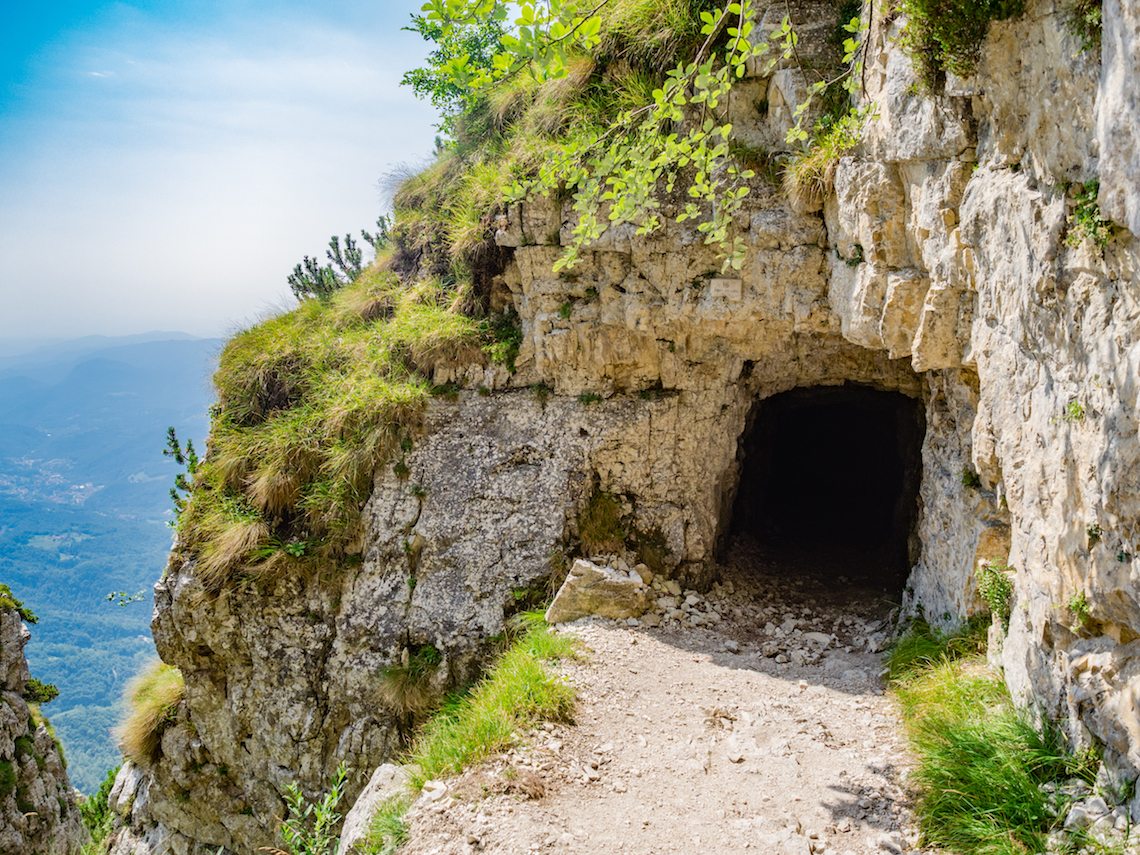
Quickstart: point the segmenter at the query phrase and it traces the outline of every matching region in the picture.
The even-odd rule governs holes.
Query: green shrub
[[[59,690],[54,684],[46,683],[32,676],[27,682],[23,696],[24,700],[30,703],[37,704],[49,703],[59,696]]]
[[[161,752],[161,736],[164,731],[176,718],[179,706],[185,696],[185,685],[180,671],[162,662],[157,662],[129,683],[125,696],[128,711],[126,719],[121,723],[116,733],[124,756],[138,763],[147,764],[157,759]]]
[[[26,608],[22,602],[16,599],[8,585],[0,583],[0,608],[16,610],[21,620],[30,624],[35,624],[38,620],[36,616],[30,609]]]
[[[285,855],[331,855],[337,850],[338,838],[335,829],[342,816],[336,811],[344,794],[348,769],[346,764],[340,763],[330,789],[319,801],[312,803],[307,800],[296,783],[292,781],[286,788],[285,799],[288,815],[282,822],[279,832],[285,846]]]
[[[1112,238],[1114,230],[1112,221],[1103,217],[1098,204],[1099,186],[1099,179],[1093,179],[1078,186],[1075,192],[1075,203],[1072,213],[1066,218],[1069,231],[1065,239],[1066,246],[1075,248],[1086,238],[1090,239],[1098,248],[1103,249]]]
[[[1102,10],[1103,0],[1071,0],[1066,9],[1066,21],[1069,31],[1081,41],[1081,50],[1099,56],[1102,37]]]
[[[992,613],[1000,619],[1004,628],[1008,631],[1013,590],[1013,580],[1009,573],[1010,569],[1003,561],[989,561],[979,568],[977,574],[978,593],[989,607]]]
[[[1068,605],[1069,610],[1073,615],[1075,619],[1070,628],[1072,632],[1077,633],[1091,622],[1090,609],[1086,596],[1084,592],[1080,592],[1071,596]]]
[[[959,474],[959,479],[962,486],[968,489],[977,489],[981,487],[981,479],[979,473],[972,468],[964,467]]]
[[[486,336],[490,339],[489,343],[484,345],[483,349],[494,363],[505,365],[511,373],[515,371],[515,364],[523,338],[521,322],[516,311],[512,308],[492,316],[482,327]]]
[[[1083,420],[1086,414],[1085,410],[1079,399],[1073,397],[1066,406],[1062,417],[1064,421],[1071,423],[1075,423]]]
[[[115,780],[121,766],[118,766],[108,772],[96,793],[80,801],[79,810],[82,821],[91,836],[91,843],[94,847],[98,847],[110,832],[114,817],[108,802],[110,793],[113,788]]]

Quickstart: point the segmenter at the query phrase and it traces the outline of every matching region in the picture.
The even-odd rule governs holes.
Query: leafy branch
[[[745,75],[749,62],[762,61],[762,73],[770,74],[781,62],[792,58],[805,74],[806,99],[796,107],[788,144],[805,144],[811,139],[807,121],[813,100],[838,84],[849,94],[858,91],[861,75],[861,17],[855,16],[844,27],[852,35],[844,43],[844,68],[840,74],[810,82],[798,54],[798,38],[789,13],[767,41],[752,41],[757,17],[751,0],[730,0],[721,8],[701,12],[703,43],[691,59],[668,71],[648,103],[622,113],[606,130],[585,133],[550,154],[534,176],[517,179],[507,189],[507,199],[515,202],[535,193],[570,192],[577,220],[573,235],[554,269],[574,266],[584,246],[597,239],[607,228],[626,223],[636,224],[638,234],[647,234],[661,227],[659,191],[672,192],[683,174],[689,196],[676,221],[695,219],[706,244],[716,246],[724,261],[723,270],[740,269],[744,261],[745,240],[733,233],[732,223],[749,192],[753,171],[739,166],[730,155],[732,128],[725,111],[733,82]],[[577,0],[548,0],[514,5],[518,12],[509,28],[506,23],[509,5],[501,0],[428,0],[416,24],[436,27],[443,43],[454,46],[453,34],[487,19],[503,24],[497,51],[490,55],[455,53],[433,70],[450,85],[468,93],[469,102],[524,71],[535,83],[567,76],[569,55],[585,55],[599,43],[604,0],[589,6]],[[720,50],[713,48],[727,31],[728,41]]]

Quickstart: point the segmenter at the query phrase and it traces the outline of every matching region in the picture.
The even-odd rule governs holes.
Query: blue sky
[[[9,4],[0,37],[0,337],[71,337],[88,334],[122,335],[156,329],[181,330],[200,335],[224,334],[276,307],[292,303],[285,278],[303,255],[323,254],[329,236],[370,227],[385,206],[377,181],[400,164],[420,165],[432,149],[438,115],[398,83],[404,72],[422,63],[428,47],[418,35],[401,30],[421,2],[233,2],[145,0],[141,2]]]

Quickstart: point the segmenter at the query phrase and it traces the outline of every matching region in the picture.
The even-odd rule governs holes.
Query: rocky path
[[[566,629],[582,638],[586,656],[564,667],[565,676],[579,689],[580,703],[574,726],[548,723],[523,739],[524,747],[495,759],[421,798],[410,814],[411,830],[403,855],[561,851],[578,853],[763,852],[801,855],[907,851],[916,840],[902,780],[906,762],[897,717],[882,689],[880,648],[891,604],[880,593],[848,580],[790,582],[770,558],[738,547],[725,573],[726,583],[703,597],[690,594],[673,607],[670,591],[659,584],[661,626],[652,628],[603,621],[579,623]]]

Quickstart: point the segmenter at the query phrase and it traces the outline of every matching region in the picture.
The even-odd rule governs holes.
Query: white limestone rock
[[[635,582],[630,576],[610,567],[598,565],[579,558],[573,564],[566,579],[544,616],[549,624],[569,622],[590,615],[598,615],[621,620],[642,615],[650,605],[645,584],[639,578]]]

